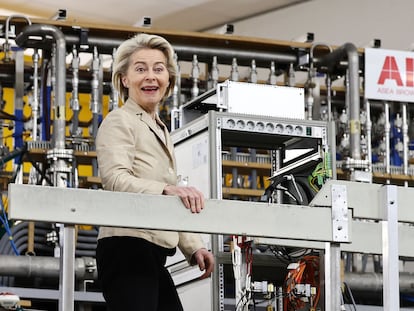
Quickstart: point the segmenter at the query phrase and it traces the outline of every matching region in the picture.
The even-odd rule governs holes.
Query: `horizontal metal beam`
[[[193,232],[219,234],[227,234],[320,241],[332,242],[332,217],[330,208],[311,207],[294,205],[269,204],[265,203],[229,200],[218,200],[210,199],[206,200],[205,208],[200,214],[193,214],[184,207],[180,199],[174,196],[152,195],[84,189],[63,188],[42,186],[9,184],[9,218],[17,220],[53,222],[71,224],[85,224],[101,226],[108,226]],[[350,233],[352,228],[347,228]]]
[[[353,209],[353,218],[360,218],[376,220],[383,220],[383,207],[380,201],[379,191],[384,185],[338,180],[329,180],[324,186],[316,195],[310,205],[313,206],[330,206],[331,202],[331,196],[330,185],[334,184],[345,185],[347,189],[348,199],[348,208]],[[397,187],[398,194],[398,220],[401,222],[414,223],[414,216],[412,204],[412,201],[414,197],[414,188],[406,187]]]
[[[351,243],[344,243],[340,244],[341,251],[370,254],[382,254],[382,222],[358,220],[353,220],[351,225],[352,231],[351,235],[353,238]],[[277,245],[281,245],[313,249],[325,249],[325,242],[280,239],[264,238],[255,238],[254,240],[256,244]],[[414,235],[414,227],[407,224],[400,224],[399,229],[399,256],[408,257],[414,257],[414,249],[412,246],[412,238]]]

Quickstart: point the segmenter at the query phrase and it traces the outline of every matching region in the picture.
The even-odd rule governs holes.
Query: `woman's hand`
[[[213,270],[214,266],[214,257],[212,253],[206,249],[205,248],[201,248],[194,253],[193,256],[192,260],[194,261],[198,264],[200,271],[204,271],[204,272],[200,277],[201,280],[210,276]]]
[[[192,213],[200,213],[204,207],[204,196],[202,192],[193,187],[184,187],[182,186],[166,185],[163,191],[163,194],[168,195],[174,195],[179,196],[186,208],[191,210]]]

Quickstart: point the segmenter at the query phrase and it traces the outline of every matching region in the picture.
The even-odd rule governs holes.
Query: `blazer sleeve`
[[[181,251],[184,255],[186,259],[190,264],[194,264],[195,263],[190,260],[192,259],[192,255],[198,250],[205,247],[204,243],[200,235],[200,234],[195,233],[179,232],[179,241],[178,246]]]

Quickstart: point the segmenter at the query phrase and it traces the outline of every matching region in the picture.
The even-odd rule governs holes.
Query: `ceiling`
[[[61,8],[66,10],[66,20],[75,23],[85,23],[126,26],[142,26],[143,17],[151,17],[151,27],[159,29],[185,31],[205,31],[261,14],[295,5],[309,0],[179,0],[63,0],[0,0],[0,15],[8,16],[12,14],[23,14],[29,17],[44,19],[53,19]]]

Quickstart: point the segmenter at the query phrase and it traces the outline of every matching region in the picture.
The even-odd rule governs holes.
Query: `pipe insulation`
[[[59,258],[39,256],[16,256],[2,255],[0,263],[0,276],[31,277],[41,277],[58,278],[60,269]],[[345,272],[344,276],[344,280],[353,291],[381,292],[383,287],[383,275],[379,273],[361,273]],[[97,280],[96,262],[95,258],[88,257],[75,258],[75,275],[78,280],[90,279]],[[400,292],[408,294],[414,294],[414,273],[400,272],[399,278]]]
[[[383,288],[383,275],[380,273],[363,273],[345,272],[344,281],[350,287],[352,291],[382,292]],[[399,277],[399,284],[401,293],[412,294],[414,293],[414,274],[406,272],[400,272]]]
[[[350,117],[349,121],[350,131],[350,150],[352,159],[361,160],[360,139],[361,131],[359,115],[360,113],[360,101],[359,88],[360,84],[359,73],[359,57],[357,49],[355,45],[351,43],[346,43],[339,47],[332,52],[321,57],[318,61],[318,65],[327,66],[329,72],[331,72],[335,66],[346,56],[348,63],[349,83]]]
[[[249,65],[252,59],[255,59],[257,65],[261,65],[266,64],[266,68],[271,61],[274,61],[279,64],[283,63],[288,64],[292,63],[296,64],[298,61],[296,52],[292,49],[291,53],[270,52],[258,50],[245,50],[226,47],[200,46],[195,46],[179,44],[175,44],[172,40],[172,45],[180,60],[192,61],[194,53],[199,57],[199,61],[211,60],[214,56],[220,59],[221,63],[227,62],[226,63],[231,64],[232,59],[236,58],[244,64]],[[93,53],[94,46],[98,47],[100,53],[105,54],[112,55],[113,49],[118,47],[124,40],[90,36],[88,39],[89,49],[82,49],[82,52],[88,52]],[[29,39],[25,47],[38,48],[44,48],[51,44],[44,40]],[[69,48],[80,44],[79,36],[66,34],[64,38]]]
[[[53,130],[54,128],[54,148],[61,149],[65,149],[65,138],[66,116],[65,117],[66,91],[66,43],[64,35],[58,28],[52,25],[48,25],[32,24],[33,25],[26,26],[20,34],[16,36],[15,42],[22,48],[29,47],[28,42],[30,37],[37,36],[45,37],[46,36],[52,36],[55,42],[56,48],[56,90],[54,90],[55,94],[55,112]]]
[[[4,276],[27,277],[25,278],[36,277],[59,278],[60,268],[60,259],[55,257],[35,256],[14,256],[2,255],[0,263],[0,275]],[[97,280],[96,260],[92,257],[81,257],[79,258],[75,258],[75,275],[78,280],[92,279]]]

